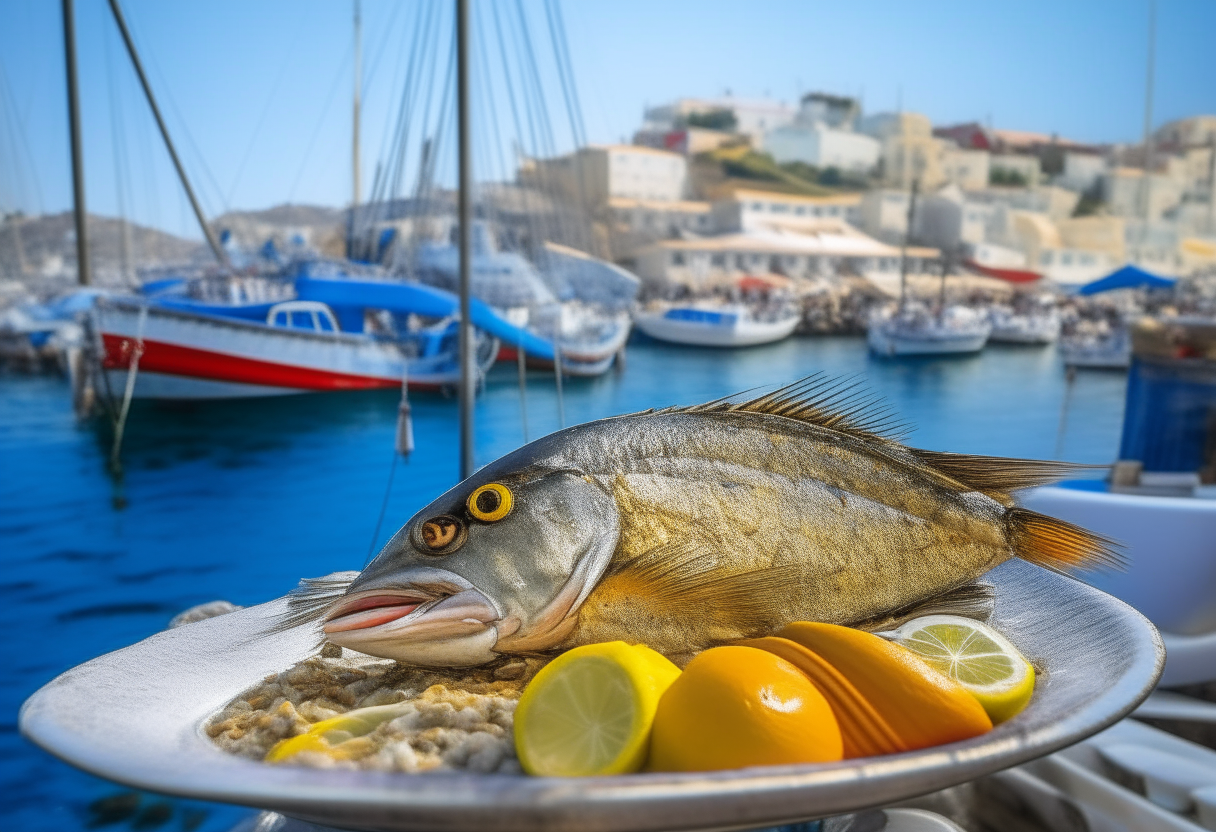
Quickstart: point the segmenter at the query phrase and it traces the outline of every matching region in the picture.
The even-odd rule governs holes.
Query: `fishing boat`
[[[1021,501],[1029,508],[1082,525],[1123,543],[1129,563],[1128,571],[1099,576],[1091,582],[1135,606],[1162,630],[1169,651],[1163,684],[1178,685],[1211,680],[1216,674],[1216,507],[1216,428],[1210,415],[1216,411],[1216,320],[1196,317],[1144,317],[1131,331],[1131,359],[1118,461],[1106,480],[1077,480],[1029,491]]]
[[[989,322],[991,326],[990,342],[1035,345],[1046,345],[1058,341],[1061,329],[1061,318],[1049,297],[1020,308],[1016,306],[996,305],[989,309]]]
[[[877,355],[889,357],[923,355],[969,354],[982,350],[991,333],[991,325],[984,313],[968,307],[953,305],[936,314],[923,304],[908,302],[901,308],[879,310],[870,320],[867,332],[867,339],[870,350]]]
[[[1078,296],[1087,297],[1113,292],[1116,299],[1105,310],[1102,318],[1079,320],[1061,340],[1061,354],[1066,366],[1091,369],[1126,369],[1131,365],[1132,343],[1130,332],[1133,321],[1143,313],[1146,293],[1173,289],[1176,281],[1149,272],[1129,264],[1100,279],[1085,285],[1077,292]]]
[[[684,345],[719,347],[745,347],[776,342],[790,336],[801,320],[801,312],[790,304],[780,302],[764,305],[703,302],[681,303],[655,302],[634,314],[634,323],[640,331],[657,340]]]
[[[1062,338],[1060,342],[1060,353],[1066,367],[1086,369],[1100,369],[1127,370],[1131,362],[1131,338],[1126,324],[1120,321],[1112,324],[1082,326]]]
[[[638,279],[623,269],[566,247],[547,243],[542,252],[544,271],[517,252],[499,250],[492,228],[482,220],[471,225],[472,258],[470,276],[470,294],[494,308],[506,319],[556,346],[564,376],[597,376],[609,370],[628,339],[632,322],[627,310],[637,291]],[[427,284],[454,292],[459,283],[459,253],[454,245],[423,242],[414,252],[403,255],[411,261],[408,268],[394,267]],[[499,355],[500,360],[517,360],[518,345],[504,340]],[[527,354],[529,364],[552,369],[553,358]]]
[[[233,314],[178,308],[144,299],[116,298],[98,301],[87,320],[96,341],[93,361],[107,390],[123,391],[128,374],[134,374],[132,397],[168,400],[263,397],[296,393],[401,387],[405,380],[411,390],[453,389],[459,380],[455,319],[444,319],[398,338],[386,333],[343,331],[332,308],[318,301],[292,300],[266,305],[263,320],[249,320],[250,306],[233,310]],[[485,373],[497,350],[497,339],[481,337],[478,344],[479,373]]]

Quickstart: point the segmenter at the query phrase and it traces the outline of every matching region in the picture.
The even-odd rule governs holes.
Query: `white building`
[[[993,176],[999,172],[1019,177],[1021,181],[1021,185],[1025,187],[1037,187],[1042,175],[1041,164],[1037,156],[1014,154],[992,154],[990,158],[990,171]]]
[[[527,160],[519,171],[520,184],[536,187],[548,193],[556,191],[574,202],[592,207],[604,207],[613,198],[659,201],[675,201],[684,198],[687,180],[687,162],[681,154],[634,145],[591,145],[565,156],[548,159]]]
[[[1098,154],[1067,151],[1063,154],[1063,170],[1054,180],[1055,185],[1080,193],[1084,193],[1099,186],[1102,176],[1107,172],[1107,164],[1104,157]]]
[[[799,161],[821,168],[831,168],[864,175],[875,167],[881,152],[881,143],[871,136],[854,132],[854,123],[861,110],[855,99],[821,93],[812,93],[803,97],[800,110],[793,123],[770,130],[765,134],[763,147],[779,163]]]
[[[867,233],[883,240],[894,243],[902,241],[908,230],[908,213],[910,192],[893,189],[873,189],[864,193],[860,206],[860,227]]]
[[[964,244],[976,245],[985,241],[992,210],[990,206],[974,203],[967,200],[962,190],[956,185],[951,185],[934,194],[929,194],[919,200],[913,220],[915,238],[919,242],[946,250],[954,250]]]
[[[789,125],[767,133],[764,139],[764,147],[778,163],[800,161],[821,169],[832,168],[856,174],[866,174],[874,168],[881,154],[881,144],[876,140],[863,134],[834,129],[821,124],[809,125]]]
[[[696,291],[734,285],[744,275],[778,274],[798,280],[814,280],[846,273],[864,276],[890,277],[899,273],[900,250],[873,239],[841,221],[823,220],[813,229],[802,232],[771,230],[732,233],[697,239],[663,240],[639,252],[636,259],[637,272],[644,282],[654,286],[683,285]],[[923,271],[923,261],[938,256],[938,251],[930,249],[915,249],[909,251],[912,271]]]
[[[965,190],[974,190],[986,188],[989,184],[990,168],[990,156],[987,150],[967,148],[947,145],[942,148],[941,161],[942,174],[946,182],[957,186]]]
[[[744,231],[779,228],[793,230],[807,230],[816,228],[825,220],[841,220],[856,224],[860,221],[861,194],[842,194],[823,197],[813,197],[736,189],[730,197],[715,201],[712,208],[713,226],[719,232]]]
[[[795,108],[783,102],[767,99],[743,99],[729,96],[714,98],[682,98],[671,103],[647,109],[644,114],[643,130],[668,132],[689,126],[689,116],[704,116],[723,111],[733,113],[735,124],[733,131],[751,138],[754,147],[761,147],[765,132],[792,122],[796,113]]]

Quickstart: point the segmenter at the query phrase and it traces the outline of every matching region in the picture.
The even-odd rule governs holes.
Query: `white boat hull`
[[[983,331],[973,333],[927,337],[903,336],[891,333],[880,327],[870,327],[867,337],[870,349],[878,355],[891,356],[962,354],[980,352],[988,341],[988,333]]]
[[[654,339],[677,344],[716,347],[738,347],[759,345],[775,342],[791,336],[800,319],[796,316],[771,322],[764,322],[742,319],[729,324],[708,323],[667,318],[661,313],[638,313],[633,320],[638,329]]]
[[[139,352],[133,398],[180,399],[244,398],[311,392],[366,389],[400,388],[408,359],[395,342],[336,332],[269,326],[254,322],[178,311],[149,306],[142,315],[140,305],[130,303],[101,303],[92,311],[92,324],[101,346],[100,366],[114,394],[122,394],[135,356]],[[459,367],[449,356],[409,360],[409,388],[429,391],[458,383]]]

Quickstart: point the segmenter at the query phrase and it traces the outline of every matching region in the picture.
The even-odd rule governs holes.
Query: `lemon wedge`
[[[267,762],[281,762],[305,751],[323,753],[335,759],[348,759],[352,748],[344,747],[346,743],[370,733],[380,725],[406,713],[413,707],[410,702],[357,709],[338,716],[315,723],[307,732],[281,741],[272,747],[265,758]]]
[[[1033,694],[1035,679],[1034,669],[1010,641],[994,629],[973,619],[949,615],[934,615],[913,619],[894,632],[894,641],[916,653],[934,668],[957,681],[980,702],[994,724],[1007,720],[1023,710]]]
[[[632,646],[619,641],[583,646],[566,652],[544,667],[524,690],[515,713],[514,731],[516,750],[523,769],[529,774],[547,776],[581,776],[619,774],[638,771],[646,762],[652,725],[660,697],[681,671],[664,656],[642,645]]]

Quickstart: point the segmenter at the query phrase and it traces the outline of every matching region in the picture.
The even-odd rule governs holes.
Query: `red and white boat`
[[[134,373],[133,398],[170,399],[205,399],[271,396],[298,393],[400,387],[405,377],[411,390],[437,390],[458,385],[459,369],[454,340],[455,322],[446,321],[402,339],[341,331],[333,311],[323,302],[294,300],[271,305],[264,322],[169,308],[135,298],[100,299],[88,315],[95,353],[92,369],[102,374],[111,394],[121,395],[130,373]],[[480,336],[477,363],[482,374],[498,352],[496,339]]]

